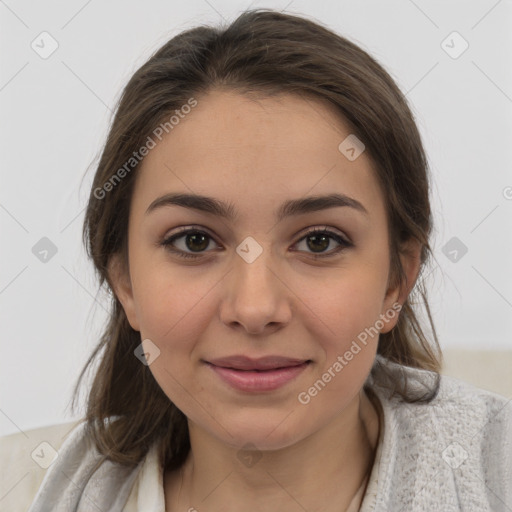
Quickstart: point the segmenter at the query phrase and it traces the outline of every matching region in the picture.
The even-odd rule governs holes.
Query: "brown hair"
[[[258,9],[243,13],[227,27],[215,28],[202,26],[188,30],[174,37],[158,50],[132,77],[122,93],[95,175],[84,220],[83,235],[88,254],[92,259],[101,285],[111,294],[112,308],[111,315],[99,342],[81,373],[74,397],[86,371],[99,358],[87,403],[85,421],[98,450],[113,461],[128,465],[139,462],[153,442],[160,441],[162,458],[170,469],[177,467],[185,460],[190,448],[186,417],[164,394],[149,369],[134,356],[134,350],[141,342],[140,333],[131,328],[119,300],[115,296],[108,274],[108,264],[113,253],[121,253],[127,265],[127,234],[130,205],[138,162],[131,162],[132,170],[126,166],[137,149],[145,145],[155,129],[184,105],[216,88],[266,95],[289,93],[326,100],[364,144],[375,165],[375,171],[385,196],[390,234],[390,282],[404,283],[404,274],[399,257],[401,242],[413,237],[422,244],[421,260],[422,270],[431,254],[429,239],[432,227],[427,160],[413,116],[404,96],[389,75],[370,55],[350,41],[307,19],[270,10]],[[429,309],[424,284],[421,279],[402,307],[397,326],[379,337],[378,353],[397,364],[429,370],[437,377],[436,384],[422,396],[412,395],[405,381],[395,379],[395,391],[407,402],[428,402],[437,394],[442,357]],[[430,344],[410,301],[416,293],[426,309],[435,340]]]

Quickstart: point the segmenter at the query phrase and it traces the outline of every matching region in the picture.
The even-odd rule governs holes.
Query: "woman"
[[[29,510],[228,511],[234,510],[339,511],[511,510],[511,407],[505,398],[440,375],[441,355],[437,339],[427,340],[413,305],[420,299],[429,308],[419,275],[430,257],[429,236],[432,228],[427,161],[414,119],[404,97],[386,71],[359,47],[310,20],[267,10],[247,11],[225,29],[198,27],[172,38],[136,72],[124,90],[94,179],[84,225],[84,239],[102,284],[112,291],[112,316],[88,367],[99,358],[84,422],[69,434]]]

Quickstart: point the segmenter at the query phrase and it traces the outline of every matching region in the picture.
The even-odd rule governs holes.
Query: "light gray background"
[[[0,279],[1,349],[0,434],[71,420],[66,409],[77,375],[100,333],[105,316],[104,304],[81,243],[81,226],[86,198],[94,170],[91,166],[80,189],[81,180],[103,144],[113,107],[130,75],[160,46],[175,33],[199,24],[233,20],[246,7],[268,7],[311,16],[367,49],[392,75],[412,103],[434,173],[436,234],[433,241],[437,263],[427,280],[431,290],[431,305],[443,348],[512,349],[512,60],[512,1],[339,1],[308,2],[297,0],[246,3],[232,0],[157,1],[56,1],[21,3],[14,0],[0,0],[0,42],[2,50],[0,84],[1,126],[1,173],[0,206],[1,244]],[[44,60],[30,46],[46,30],[58,43],[58,50]],[[32,253],[32,247],[44,236],[57,246],[57,253],[44,264]],[[469,251],[455,262],[443,254],[443,246],[456,236]],[[461,49],[461,41],[448,36],[456,30],[470,46],[456,59],[444,50],[448,44],[452,53]]]

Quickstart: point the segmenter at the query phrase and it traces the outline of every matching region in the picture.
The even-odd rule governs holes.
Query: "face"
[[[231,92],[216,91],[198,99],[198,105],[145,157],[139,169],[130,211],[128,238],[129,270],[124,273],[111,266],[115,290],[134,329],[139,331],[152,360],[149,368],[165,393],[188,418],[191,425],[235,448],[251,443],[262,449],[283,449],[328,426],[357,398],[375,358],[378,338],[374,331],[387,332],[397,323],[399,290],[389,289],[389,242],[384,199],[366,152],[351,162],[338,148],[351,131],[323,101],[288,95],[256,100]],[[168,194],[191,194],[209,197],[224,206],[226,215],[206,206],[214,203],[160,200]],[[338,202],[304,202],[307,198],[338,194]],[[291,201],[299,201],[294,208],[281,208]]]

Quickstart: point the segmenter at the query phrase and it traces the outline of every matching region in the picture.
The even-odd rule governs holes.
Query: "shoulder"
[[[80,422],[76,421],[39,428],[0,437],[0,455],[3,469],[0,478],[0,497],[3,510],[7,510],[11,512],[26,511],[32,502],[48,470],[58,457],[59,450],[72,431],[78,426]]]
[[[411,510],[424,510],[444,504],[470,510],[498,510],[501,503],[510,503],[512,499],[512,401],[504,396],[484,390],[458,379],[396,364],[379,357],[376,363],[372,388],[378,396],[384,411],[384,417],[383,484],[381,499],[391,508],[406,505]],[[409,403],[393,392],[391,382],[403,382],[406,378],[408,388],[418,394],[434,387],[439,378],[439,386],[436,394],[430,401]],[[412,492],[418,486],[423,490],[420,494]]]
[[[73,425],[69,425],[68,432],[63,435],[56,430],[57,426],[41,431],[39,436],[45,440],[36,444],[36,448],[31,448],[29,455],[33,463],[42,466],[43,473],[36,471],[28,464],[22,466],[18,472],[18,479],[9,483],[12,489],[8,496],[13,495],[9,502],[13,504],[11,511],[46,512],[50,509],[54,512],[66,512],[70,510],[90,510],[92,505],[95,510],[115,511],[122,510],[143,462],[135,466],[126,466],[113,462],[104,454],[98,451],[89,425],[83,420]],[[16,442],[11,442],[12,447],[8,451],[9,458],[19,464],[20,457],[26,457],[28,448],[24,445],[27,441],[16,435]],[[35,436],[29,435],[31,447]]]
[[[482,430],[481,434],[484,438],[488,428],[493,431],[505,429],[512,423],[512,400],[504,396],[482,389],[462,380],[444,375],[438,375],[429,371],[400,365],[386,360],[379,356],[377,364],[384,365],[387,371],[387,377],[382,377],[381,371],[376,381],[381,397],[384,397],[397,417],[405,422],[409,421],[413,424],[417,424],[429,417],[435,417],[437,428],[446,428],[455,433],[472,432],[476,429]],[[408,388],[414,393],[419,395],[428,390],[435,388],[436,382],[439,378],[439,387],[431,401],[407,403],[397,395],[390,396],[389,376],[396,382],[406,380]]]

